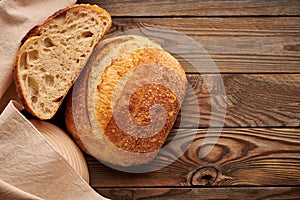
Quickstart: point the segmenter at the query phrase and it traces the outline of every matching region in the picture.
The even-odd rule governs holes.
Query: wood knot
[[[200,159],[201,159],[206,162],[213,163],[217,162],[223,158],[230,150],[229,148],[223,145],[217,144],[214,145],[210,144],[204,144],[206,145],[202,145],[201,148],[197,149],[198,152],[197,153]]]
[[[190,180],[190,184],[193,185],[216,185],[216,181],[218,177],[219,171],[214,167],[204,167],[199,169],[198,169],[192,173]]]

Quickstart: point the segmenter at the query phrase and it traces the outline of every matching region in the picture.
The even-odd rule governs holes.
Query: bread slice
[[[14,77],[18,94],[21,101],[28,112],[41,119],[50,119],[57,111],[67,93],[85,65],[95,46],[109,29],[111,25],[112,21],[108,12],[95,5],[80,4],[68,7],[59,11],[39,25],[32,29],[25,37],[18,53]]]
[[[131,166],[148,163],[154,158],[164,143],[171,129],[179,111],[185,92],[187,81],[185,73],[178,61],[167,52],[162,49],[159,45],[142,36],[128,35],[130,36],[121,36],[101,41],[96,47],[86,66],[74,86],[73,91],[68,98],[66,110],[66,124],[69,131],[73,136],[80,147],[85,151],[98,159],[114,165],[127,166]],[[161,105],[165,110],[165,116],[159,115],[156,109],[151,110],[151,107],[157,104]]]

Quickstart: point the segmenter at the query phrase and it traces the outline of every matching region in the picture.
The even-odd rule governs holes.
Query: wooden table
[[[204,47],[218,67],[226,92],[226,115],[223,129],[217,143],[208,155],[199,159],[198,152],[200,148],[208,144],[202,144],[210,123],[211,105],[219,99],[210,97],[208,90],[203,83],[203,75],[213,77],[219,76],[217,71],[207,68],[200,74],[195,72],[186,59],[178,58],[185,70],[189,81],[197,95],[201,114],[198,126],[186,127],[183,131],[186,137],[190,137],[192,130],[197,130],[197,135],[188,149],[182,156],[169,166],[153,172],[133,174],[113,170],[91,157],[87,156],[88,165],[90,170],[91,186],[102,195],[114,199],[274,199],[300,199],[300,56],[300,1],[284,0],[273,0],[267,1],[251,0],[247,1],[179,0],[150,0],[146,1],[130,0],[82,0],[78,2],[95,3],[108,10],[113,18],[113,25],[107,37],[132,28],[160,26],[169,29],[175,30],[192,38]],[[179,124],[177,120],[169,138],[175,135]],[[182,106],[188,109],[190,105],[188,96]],[[159,155],[156,162],[162,161],[167,158]],[[196,117],[192,114],[186,120],[191,120]],[[194,60],[202,62],[199,58],[195,55]]]

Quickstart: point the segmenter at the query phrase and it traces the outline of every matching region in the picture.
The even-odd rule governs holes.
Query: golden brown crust
[[[52,118],[55,113],[55,112],[49,117],[45,117],[36,113],[28,104],[24,95],[21,87],[21,83],[19,79],[19,76],[18,61],[20,58],[23,51],[24,45],[25,43],[30,41],[34,36],[38,36],[40,33],[40,29],[44,26],[46,25],[53,20],[62,16],[63,16],[69,11],[77,9],[91,9],[95,11],[100,13],[108,20],[107,25],[107,27],[95,43],[95,44],[99,42],[103,36],[107,33],[111,26],[112,21],[110,16],[108,12],[105,10],[95,5],[83,4],[75,4],[60,10],[55,13],[51,16],[46,19],[45,21],[31,29],[22,40],[20,48],[16,57],[16,62],[14,70],[14,81],[16,86],[16,90],[21,103],[23,104],[25,109],[31,114],[36,117],[43,120],[47,119]],[[63,101],[64,97],[65,99],[66,94],[64,94],[61,98],[57,99],[58,103],[55,109],[53,110],[57,110]],[[72,86],[75,80],[72,80],[66,89],[67,92]]]
[[[170,131],[177,116],[184,97],[187,82],[185,73],[177,60],[164,50],[156,48],[143,47],[137,50],[131,51],[124,54],[120,53],[118,57],[112,57],[109,65],[104,66],[104,69],[99,76],[95,77],[92,69],[100,67],[99,60],[105,59],[105,54],[112,54],[113,49],[117,49],[118,45],[129,40],[136,40],[129,36],[123,36],[115,39],[111,39],[100,42],[95,49],[80,77],[74,87],[77,91],[73,97],[78,99],[76,107],[72,109],[69,102],[67,106],[67,112],[73,112],[73,114],[66,114],[66,123],[69,131],[73,134],[76,139],[80,138],[80,144],[84,143],[85,147],[92,156],[115,165],[130,166],[142,164],[150,162],[155,156],[163,144]],[[97,92],[94,99],[78,97],[76,94],[80,94],[85,97],[89,96],[89,86],[88,82],[96,81]],[[161,106],[165,109],[165,115],[156,115],[160,111],[150,107],[157,104]],[[151,124],[153,116],[159,116],[149,129],[145,129],[146,126]],[[92,117],[90,112],[94,101],[96,109],[92,111],[94,115]],[[128,120],[128,111],[134,125],[131,126]],[[70,119],[70,117],[76,118],[78,114],[83,121]],[[120,123],[128,127],[124,129],[120,127]]]
[[[130,134],[122,130],[118,125],[114,117],[111,118],[104,132],[104,134],[108,137],[110,141],[118,147],[124,150],[129,152],[142,153],[146,153],[158,151],[162,146],[174,122],[179,111],[180,105],[177,99],[172,91],[162,85],[149,84],[141,87],[136,91],[135,91],[130,100],[129,107],[129,113],[134,122],[139,126],[145,126],[151,124],[151,118],[149,114],[150,110],[152,106],[157,104],[163,107],[167,114],[167,119],[162,118],[158,120],[166,125],[156,133],[151,132],[152,129],[156,130],[160,127],[160,123],[154,124],[152,128],[144,129],[141,133],[140,128],[132,129]],[[119,109],[115,109],[115,116],[120,119],[118,123],[126,124],[127,119],[121,116],[127,111],[122,110],[122,108],[126,102],[117,101],[117,104],[121,104]]]
[[[72,97],[72,91],[70,91],[68,96],[67,99],[67,104],[70,105],[66,107],[65,112],[65,118],[68,119],[68,124],[67,129],[68,131],[71,135],[75,141],[76,143],[80,148],[80,149],[89,154],[89,153],[85,146],[80,138],[80,137],[77,133],[78,131],[75,125],[76,118],[75,120],[76,114],[74,117],[72,109],[73,108],[72,103],[73,98]],[[83,130],[90,131],[92,130],[88,130],[88,127],[85,127],[87,128]],[[85,122],[83,123],[87,123],[89,122]],[[82,134],[82,130],[78,130],[81,131]],[[83,111],[85,110],[83,109],[82,109]],[[84,114],[85,116],[85,113]],[[77,116],[78,118],[78,115]]]
[[[150,65],[158,65],[170,67],[170,68],[175,70],[173,71],[179,73],[185,78],[185,73],[176,59],[166,52],[167,51],[156,49],[148,48],[146,49],[142,49],[138,51],[134,52],[123,57],[119,57],[113,60],[110,66],[107,66],[102,75],[100,83],[97,86],[99,92],[98,95],[98,102],[96,105],[96,115],[98,119],[99,125],[101,127],[104,129],[110,120],[112,116],[112,109],[113,105],[111,103],[114,97],[113,96],[115,92],[115,85],[119,83],[124,76],[131,70],[136,68],[137,66]],[[149,73],[146,68],[144,73]],[[121,40],[117,42],[122,42]]]
[[[104,134],[118,147],[127,151],[139,153],[152,152],[160,149],[164,142],[168,133],[174,122],[178,113],[185,89],[184,79],[180,80],[176,85],[174,84],[172,88],[179,87],[181,91],[176,95],[166,86],[170,86],[170,82],[173,81],[175,75],[185,77],[184,72],[176,59],[163,50],[148,48],[134,52],[126,57],[121,57],[114,60],[111,65],[106,68],[102,75],[102,79],[98,86],[100,98],[96,105],[96,117],[98,122],[104,130]],[[165,123],[162,118],[160,122],[166,124],[155,136],[150,136],[151,132],[143,138],[139,138],[131,135],[134,134],[139,135],[139,129],[133,130],[130,136],[118,127],[113,116],[113,109],[115,116],[119,115],[120,123],[126,123],[126,111],[119,110],[117,107],[127,109],[126,102],[122,101],[122,97],[127,93],[133,93],[130,99],[129,109],[131,117],[138,126],[145,126],[151,122],[149,114],[151,106],[158,104],[162,106],[166,111],[168,115]],[[123,89],[114,107],[110,104],[114,91],[113,86],[117,83],[131,70],[138,68],[139,71],[135,70]],[[171,80],[163,81],[159,84],[152,84],[159,81],[162,75]],[[154,83],[146,84],[142,83],[149,78]],[[116,71],[117,76],[112,77],[110,71]],[[138,88],[134,87],[136,84],[143,85]],[[120,66],[125,66],[121,71]],[[154,72],[159,71],[161,72],[158,74]],[[150,68],[155,66],[155,70]],[[103,106],[103,102],[108,103]],[[166,70],[169,68],[173,70]],[[176,97],[178,96],[180,100]]]

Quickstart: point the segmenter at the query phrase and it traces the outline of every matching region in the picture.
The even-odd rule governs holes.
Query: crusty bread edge
[[[72,86],[76,79],[71,82],[67,88],[66,92],[67,93],[63,95],[63,97],[58,103],[54,110],[55,110],[49,118],[44,118],[43,116],[36,114],[27,103],[25,97],[22,92],[21,84],[18,79],[19,74],[18,65],[18,61],[21,55],[20,55],[23,49],[26,42],[29,42],[32,37],[36,36],[39,32],[39,28],[50,22],[50,21],[63,14],[72,9],[79,7],[85,7],[90,9],[91,8],[95,10],[97,10],[103,13],[108,19],[109,23],[107,24],[107,28],[103,32],[96,42],[92,48],[93,49],[96,45],[109,30],[112,24],[112,20],[110,15],[107,11],[100,7],[95,5],[85,4],[76,4],[67,7],[56,12],[41,23],[41,24],[37,25],[30,30],[21,41],[21,45],[19,49],[16,57],[14,70],[13,77],[16,88],[17,93],[20,101],[28,112],[34,116],[42,120],[44,120],[51,119],[55,114],[62,103],[68,92]],[[84,68],[87,62],[87,61],[83,64],[82,69]]]
[[[103,135],[103,141],[101,140],[94,141],[94,134],[90,123],[90,119],[88,120],[89,128],[83,131],[90,131],[90,133],[84,132],[79,135],[74,123],[74,114],[72,108],[72,95],[69,94],[68,98],[68,102],[66,108],[66,117],[65,119],[68,131],[70,132],[74,139],[81,148],[87,153],[97,158],[102,160],[101,156],[106,150],[106,155],[108,150],[111,156],[114,155],[117,159],[113,161],[113,165],[129,166],[133,166],[139,164],[145,164],[151,162],[158,152],[139,153],[127,152],[127,153],[123,150],[121,150],[111,144],[109,139]],[[95,62],[98,58],[98,52],[110,44],[110,43],[126,41],[126,36],[116,38],[110,38],[101,42],[96,46],[94,51],[89,60],[88,64],[81,75],[83,78],[84,76],[86,80],[89,79],[89,74]],[[82,113],[87,111],[81,109],[87,109],[87,98],[85,98],[85,101],[78,103],[79,109],[77,106],[75,112],[79,112],[81,110],[81,119],[83,118]],[[80,83],[77,87],[83,87],[81,91],[88,92],[88,84],[84,83]],[[85,145],[90,145],[90,147],[97,146],[97,150],[95,152],[93,148],[86,147]],[[86,126],[80,120],[79,122],[81,127]],[[126,155],[126,159],[121,159],[119,158]],[[90,150],[94,152],[89,152],[86,148],[90,149]],[[183,72],[185,77],[185,75],[183,68],[181,72]],[[103,161],[108,162],[106,159]],[[181,99],[183,100],[183,96]],[[118,158],[116,157],[121,156]]]
[[[108,45],[116,42],[115,38],[109,38],[107,39],[102,41],[95,46],[94,50],[90,56],[87,62],[88,63],[92,63],[92,64],[86,65],[79,76],[76,82],[76,88],[73,88],[69,93],[67,97],[67,102],[65,112],[65,119],[66,127],[69,133],[70,133],[77,144],[83,151],[89,154],[91,154],[87,149],[79,135],[78,130],[75,123],[75,118],[73,110],[73,90],[80,90],[79,94],[80,92],[84,93],[88,91],[88,81],[90,72],[92,68],[92,65],[98,58],[99,56],[99,52],[103,49]],[[85,124],[88,128],[85,129],[79,134],[87,136],[91,136],[92,130],[89,119],[88,111],[87,106],[87,95],[82,95],[77,102],[76,106],[76,111],[81,112],[82,116],[82,118],[84,117],[88,119],[87,124]],[[81,120],[80,123],[84,123]],[[120,40],[123,41],[125,40]]]

